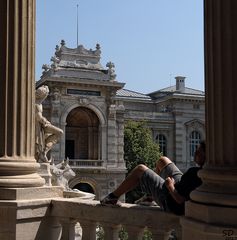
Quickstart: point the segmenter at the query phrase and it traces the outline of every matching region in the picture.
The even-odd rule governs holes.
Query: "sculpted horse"
[[[72,191],[73,190],[69,187],[68,182],[71,179],[76,175],[69,165],[69,161],[68,157],[65,161],[65,159],[60,163],[55,165],[53,161],[52,166],[51,164],[50,168],[52,175],[52,185],[55,186],[60,186],[64,188],[64,190],[68,191]]]

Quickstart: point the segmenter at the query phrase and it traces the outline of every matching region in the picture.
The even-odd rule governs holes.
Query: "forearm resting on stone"
[[[174,200],[178,203],[181,204],[184,202],[185,202],[186,199],[176,191],[174,184],[174,179],[169,177],[168,177],[165,182],[166,186]]]

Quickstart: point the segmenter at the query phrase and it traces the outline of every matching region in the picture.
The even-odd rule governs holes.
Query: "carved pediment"
[[[201,128],[204,128],[204,122],[198,119],[194,119],[194,120],[189,121],[185,123],[185,126],[189,128],[194,128],[192,129],[197,130]]]

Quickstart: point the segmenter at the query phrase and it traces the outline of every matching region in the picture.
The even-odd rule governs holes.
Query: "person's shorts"
[[[181,181],[180,180],[180,179],[183,174],[174,163],[169,163],[168,165],[163,168],[159,174],[159,176],[163,178],[164,179],[168,178],[166,177],[170,177],[174,178],[175,182]]]
[[[166,178],[168,177],[172,177],[175,179],[175,183],[176,182],[180,181],[182,174],[182,172],[176,167],[174,163],[171,163],[161,170],[160,176],[152,170],[151,169],[147,169],[142,176],[140,180],[140,185],[143,192],[153,197],[154,201],[160,206],[162,206],[165,198],[166,198],[167,192],[163,186]]]

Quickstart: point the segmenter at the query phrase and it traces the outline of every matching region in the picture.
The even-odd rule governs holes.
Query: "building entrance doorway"
[[[75,157],[74,152],[75,154],[75,141],[73,140],[66,140],[66,145],[65,158],[74,159]]]
[[[70,159],[79,159],[81,160],[86,159],[95,160],[99,159],[99,120],[96,114],[91,110],[87,108],[83,107],[77,107],[70,112],[67,117],[66,121],[67,123],[66,128],[65,155]]]

